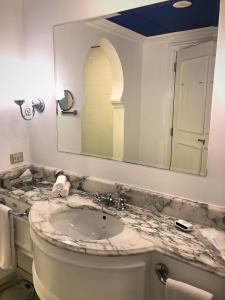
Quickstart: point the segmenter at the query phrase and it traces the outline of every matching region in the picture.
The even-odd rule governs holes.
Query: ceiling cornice
[[[96,20],[89,22],[87,22],[85,23],[91,26],[107,32],[112,33],[117,36],[121,37],[139,44],[143,44],[146,38],[146,37],[131,30],[116,24],[112,22],[105,19],[96,19]]]

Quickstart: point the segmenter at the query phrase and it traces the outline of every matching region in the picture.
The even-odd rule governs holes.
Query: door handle
[[[198,142],[201,142],[204,146],[205,144],[205,139],[200,139],[199,137]]]

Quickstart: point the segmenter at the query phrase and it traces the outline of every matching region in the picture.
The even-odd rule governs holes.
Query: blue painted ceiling
[[[190,7],[177,9],[173,7],[174,0],[170,0],[159,3],[129,10],[120,12],[118,16],[108,18],[108,20],[147,37],[152,36],[175,32],[188,30],[212,26],[218,26],[219,10],[219,0],[191,0],[192,4]]]

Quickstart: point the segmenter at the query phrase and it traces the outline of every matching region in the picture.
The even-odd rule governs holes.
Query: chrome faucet
[[[125,210],[126,208],[126,200],[120,196],[117,198],[113,198],[112,194],[110,193],[102,194],[98,192],[95,195],[95,202],[101,206],[103,210],[103,206],[112,207],[116,208],[118,210]]]

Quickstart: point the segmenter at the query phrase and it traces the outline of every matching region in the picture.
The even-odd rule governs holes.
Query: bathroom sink
[[[87,241],[107,239],[115,236],[121,233],[124,227],[123,222],[118,217],[110,215],[98,210],[88,208],[88,207],[76,208],[71,210],[60,212],[56,214],[51,217],[50,222],[55,229],[61,233],[74,238],[74,239]]]

